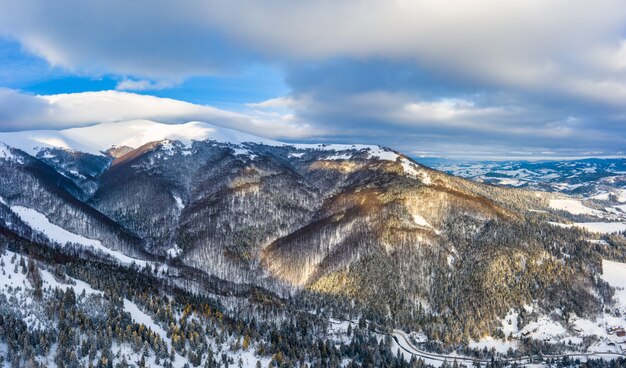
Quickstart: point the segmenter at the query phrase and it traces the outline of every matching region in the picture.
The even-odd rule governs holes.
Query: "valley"
[[[174,125],[138,120],[64,130],[0,133],[0,248],[2,252],[0,296],[0,333],[0,351],[6,351],[5,366],[32,364],[68,366],[304,366],[446,366],[454,362],[480,366],[593,361],[601,358],[620,362],[625,339],[626,221],[622,160],[574,163],[505,163],[437,165],[433,169],[393,149],[370,145],[294,144],[274,141],[201,122]]]

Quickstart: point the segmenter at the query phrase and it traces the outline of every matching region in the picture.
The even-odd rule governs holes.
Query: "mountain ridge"
[[[116,133],[82,152],[66,148],[67,142],[49,141],[47,147],[39,147],[41,133],[5,133],[0,140],[9,137],[36,156],[6,148],[0,160],[0,172],[4,173],[0,193],[9,211],[16,205],[44,214],[50,222],[128,256],[151,262],[162,276],[197,293],[214,283],[249,291],[253,287],[284,298],[308,294],[320,296],[319,303],[336,298],[353,301],[373,319],[392,325],[422,330],[434,339],[452,343],[479,338],[499,328],[500,320],[510,309],[537,302],[540,310],[567,308],[581,315],[597,313],[604,301],[595,276],[601,266],[601,259],[587,243],[582,232],[551,225],[547,222],[567,221],[550,207],[550,194],[477,183],[428,168],[402,154],[379,146],[361,145],[288,144],[220,130],[210,125],[191,123],[197,130],[179,135],[188,126],[171,127],[152,122],[135,122],[88,127],[72,137],[117,127]],[[120,151],[115,156],[107,154],[109,144]],[[45,168],[51,175],[37,175],[36,167]],[[125,136],[138,127],[138,137]],[[163,130],[146,134],[152,126]]]
[[[9,142],[12,147],[20,149],[35,156],[41,151],[47,148],[57,148],[77,151],[94,155],[103,155],[108,149],[125,146],[135,149],[147,143],[166,140],[181,141],[187,146],[194,140],[213,140],[218,142],[235,144],[250,143],[264,144],[270,146],[290,146],[306,149],[329,149],[339,151],[351,148],[360,149],[381,147],[376,145],[350,144],[295,144],[285,143],[204,122],[192,121],[182,124],[165,124],[145,119],[108,123],[100,123],[85,127],[56,130],[37,130],[10,132],[0,132],[0,142]]]

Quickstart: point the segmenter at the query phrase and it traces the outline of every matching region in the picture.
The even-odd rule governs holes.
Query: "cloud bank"
[[[91,92],[42,96],[29,95],[14,90],[0,89],[0,131],[13,131],[37,129],[59,129],[83,126],[106,122],[120,122],[138,119],[147,119],[165,123],[174,124],[192,121],[202,121],[270,138],[291,138],[322,134],[322,132],[296,120],[289,116],[261,114],[251,111],[247,113],[237,113],[176,100],[116,91]]]
[[[1,0],[0,5],[0,32],[20,40],[25,47],[55,65],[62,65],[71,69],[113,72],[168,80],[229,69],[235,64],[257,59],[298,61],[323,60],[336,57],[362,58],[381,58],[411,62],[425,68],[453,71],[460,76],[495,83],[530,88],[544,86],[556,81],[567,82],[566,88],[611,89],[610,78],[626,74],[624,25],[626,20],[626,6],[619,0],[580,1],[550,0],[539,2],[512,0],[496,2],[488,0],[445,2],[434,0],[348,0],[339,2],[328,0],[307,0],[295,2],[286,0],[255,1],[251,0],[184,0],[179,2],[129,1],[118,0],[87,2],[76,0],[45,2],[34,0]],[[583,91],[587,96],[596,93]]]
[[[229,74],[253,64],[271,64],[282,70],[291,93],[266,101],[250,101],[248,115],[186,107],[195,114],[206,114],[207,118],[233,119],[241,129],[246,121],[276,130],[249,128],[276,137],[381,143],[407,151],[447,155],[453,152],[512,152],[554,152],[559,155],[622,154],[626,143],[626,4],[621,0],[549,0],[538,2],[519,0],[459,0],[452,2],[433,0],[300,0],[184,0],[176,2],[135,1],[25,0],[0,0],[0,34],[18,41],[29,52],[73,73],[92,75],[108,73],[120,76],[119,90],[164,90],[193,76]],[[13,111],[0,111],[4,129],[82,124],[89,115],[77,110],[78,117],[67,116],[56,123],[44,123],[51,110],[48,99],[5,93],[4,101],[15,101]],[[155,114],[142,102],[133,100],[133,104],[117,105],[116,116]],[[165,119],[177,120],[168,113],[158,109]],[[42,116],[29,116],[31,109],[41,112]],[[26,113],[24,120],[14,118]]]

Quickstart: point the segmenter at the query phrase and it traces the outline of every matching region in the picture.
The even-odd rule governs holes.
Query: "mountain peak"
[[[177,140],[189,145],[193,140],[213,140],[238,144],[246,142],[250,142],[273,145],[278,145],[282,143],[207,123],[195,121],[182,124],[165,124],[149,120],[131,120],[122,122],[96,124],[91,126],[61,130],[40,130],[0,133],[0,141],[34,155],[42,149],[49,148],[58,148],[79,151],[92,154],[99,155],[113,147],[124,147],[137,148],[149,142],[165,140]]]
[[[336,152],[351,151],[367,151],[370,158],[391,161],[395,161],[400,156],[395,151],[376,145],[350,144],[297,144],[285,143],[204,122],[194,121],[181,124],[165,124],[150,120],[129,120],[129,121],[110,123],[101,123],[85,127],[56,130],[38,130],[0,133],[0,141],[14,148],[20,149],[34,156],[44,149],[53,148],[82,152],[97,155],[104,155],[112,149],[125,147],[125,150],[138,148],[148,143],[166,140],[179,141],[188,146],[194,141],[201,141],[210,140],[238,145],[249,143],[271,146],[290,146],[297,150],[310,150]],[[329,159],[342,159],[346,155],[334,155]]]

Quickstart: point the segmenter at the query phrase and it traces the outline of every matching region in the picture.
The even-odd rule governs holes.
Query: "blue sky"
[[[51,3],[32,0],[0,0],[0,130],[57,129],[132,118],[150,118],[173,124],[196,119],[286,141],[372,143],[387,145],[413,156],[478,157],[561,157],[626,155],[626,3],[617,0],[581,1],[547,0],[541,2],[470,0],[347,0],[340,2],[325,0],[265,0],[99,1],[59,0]]]
[[[253,64],[245,66],[238,70],[222,74],[190,77],[165,88],[159,88],[137,91],[139,93],[182,100],[198,104],[206,104],[222,108],[240,108],[242,104],[262,101],[288,94],[289,90],[285,83],[283,73],[272,65]],[[103,74],[75,73],[60,67],[54,67],[47,63],[45,59],[33,55],[23,49],[19,42],[5,38],[0,38],[0,87],[16,89],[29,93],[40,95],[115,90],[119,83],[128,78],[113,74]]]

